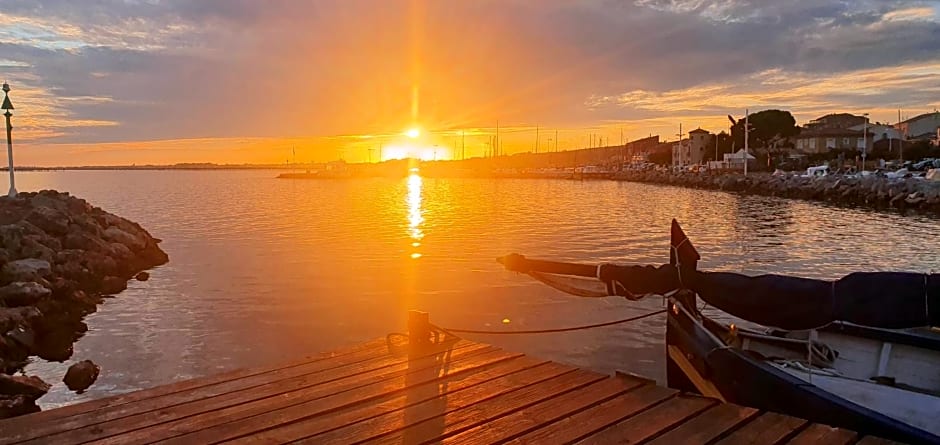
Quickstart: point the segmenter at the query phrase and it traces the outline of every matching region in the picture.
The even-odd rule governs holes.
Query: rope
[[[509,334],[533,334],[552,333],[565,332],[598,328],[635,321],[668,312],[664,309],[637,316],[624,319],[607,322],[588,325],[561,328],[533,330],[507,331],[474,330],[468,329],[446,329],[433,326],[445,332],[477,334],[498,334],[502,335]]]

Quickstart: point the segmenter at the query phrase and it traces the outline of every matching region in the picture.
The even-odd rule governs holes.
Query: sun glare
[[[410,138],[414,139],[419,137],[421,133],[419,128],[415,127],[408,129],[405,134]]]
[[[436,161],[453,159],[453,155],[452,150],[446,147],[436,146],[426,146],[410,144],[386,146],[381,157],[383,161],[403,159],[416,159],[422,161]]]

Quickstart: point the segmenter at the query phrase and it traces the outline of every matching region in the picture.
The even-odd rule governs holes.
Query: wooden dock
[[[763,412],[657,386],[651,381],[627,375],[608,376],[464,340],[393,352],[383,339],[273,367],[238,371],[190,380],[0,421],[0,444],[75,444],[82,443],[131,444],[159,442],[180,444],[237,443],[286,443],[345,444],[362,442],[395,444],[440,443],[464,444],[491,443],[677,444],[718,443],[723,444],[778,443],[873,444],[890,442],[773,413]]]

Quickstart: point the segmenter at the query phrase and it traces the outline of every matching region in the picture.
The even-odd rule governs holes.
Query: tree
[[[733,141],[731,135],[723,131],[715,135],[710,135],[707,143],[706,143],[704,159],[705,161],[718,160],[722,160],[724,154],[733,152]],[[715,160],[715,141],[716,137],[718,141],[718,158]]]
[[[671,149],[654,149],[650,154],[648,158],[649,162],[660,165],[671,165],[672,161],[672,153]]]
[[[748,120],[751,127],[750,146],[754,148],[759,147],[771,148],[780,145],[784,139],[799,134],[799,130],[793,117],[789,111],[775,110],[765,110],[749,115]],[[744,126],[745,118],[741,117],[732,127],[731,130],[736,147],[744,148]]]

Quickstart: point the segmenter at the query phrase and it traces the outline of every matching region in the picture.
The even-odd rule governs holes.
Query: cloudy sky
[[[464,131],[469,154],[480,155],[498,120],[507,152],[533,150],[537,125],[542,149],[558,142],[561,149],[584,146],[593,133],[612,143],[657,134],[672,140],[680,128],[727,129],[726,113],[741,116],[745,109],[783,108],[792,111],[800,123],[829,112],[870,112],[874,121],[896,121],[899,107],[906,117],[935,110],[940,102],[940,1],[896,0],[578,0],[321,0],[317,1],[179,0],[0,0],[0,76],[11,83],[17,158],[26,164],[49,165],[199,162],[286,162],[294,146],[298,161],[337,159],[367,161],[371,149],[403,143],[401,133],[414,125],[423,130],[420,144],[452,146]]]

